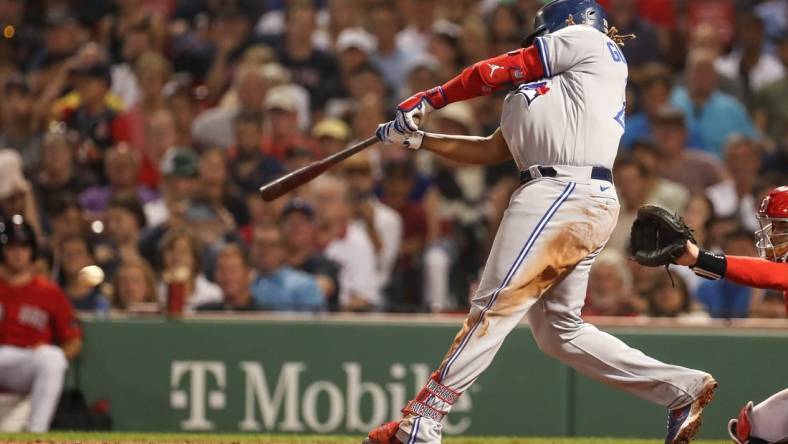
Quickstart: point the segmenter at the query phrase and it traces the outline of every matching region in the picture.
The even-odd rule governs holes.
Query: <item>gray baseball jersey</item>
[[[501,122],[502,132],[520,170],[535,165],[555,166],[559,176],[532,180],[514,192],[497,232],[467,319],[431,381],[409,405],[408,414],[398,423],[397,438],[407,444],[438,444],[441,440],[441,420],[455,401],[490,364],[506,336],[526,315],[539,348],[591,378],[672,409],[683,406],[697,398],[715,382],[704,372],[659,362],[582,320],[581,315],[590,269],[599,251],[604,247],[617,220],[619,205],[614,186],[606,180],[592,178],[592,166],[611,168],[622,132],[627,68],[625,59],[612,39],[589,26],[576,25],[536,39],[546,78],[520,86],[506,97]],[[502,68],[490,62],[490,69]]]
[[[501,130],[519,168],[523,170],[532,165],[600,166],[612,169],[620,138],[624,130],[625,91],[628,70],[624,57],[616,44],[607,36],[588,26],[570,26],[551,34],[536,38],[536,45],[545,68],[545,79],[521,85],[506,97],[501,118]]]

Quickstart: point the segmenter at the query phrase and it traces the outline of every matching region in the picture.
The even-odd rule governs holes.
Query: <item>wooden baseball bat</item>
[[[298,187],[310,181],[330,168],[341,161],[377,143],[378,139],[373,136],[343,150],[321,160],[314,162],[264,185],[259,190],[262,199],[269,202]]]

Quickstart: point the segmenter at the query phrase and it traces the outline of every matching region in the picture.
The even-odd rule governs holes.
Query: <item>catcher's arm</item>
[[[778,263],[759,258],[715,254],[701,249],[692,242],[687,241],[686,249],[683,255],[676,260],[677,264],[691,267],[696,274],[704,278],[713,279],[725,278],[734,282],[751,287],[784,291],[788,291],[788,263]]]

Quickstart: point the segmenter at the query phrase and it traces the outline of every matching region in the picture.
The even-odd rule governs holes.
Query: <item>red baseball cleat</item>
[[[367,438],[363,442],[363,444],[402,444],[402,442],[396,438],[396,434],[399,428],[399,422],[393,421],[381,425],[370,431]]]

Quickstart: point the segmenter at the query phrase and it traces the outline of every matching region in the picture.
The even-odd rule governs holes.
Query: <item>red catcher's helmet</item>
[[[756,232],[757,240],[756,244],[760,257],[777,262],[788,262],[788,186],[783,186],[773,190],[766,195],[762,201],[758,211],[758,218],[761,229]]]

